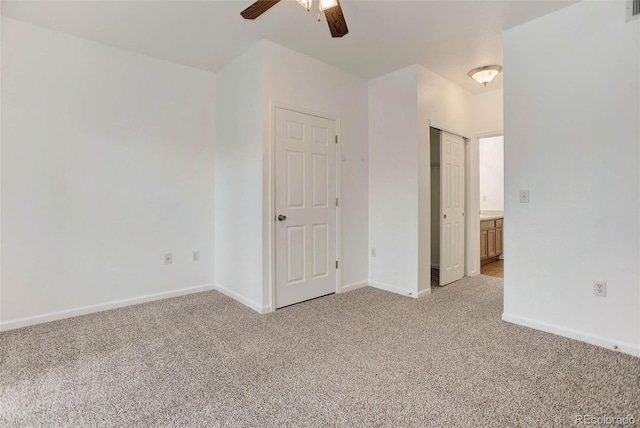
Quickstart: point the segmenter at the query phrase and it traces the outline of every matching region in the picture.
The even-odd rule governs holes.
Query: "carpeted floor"
[[[212,291],[0,333],[0,426],[345,426],[573,426],[576,414],[619,416],[631,415],[640,420],[640,359],[556,336],[502,322],[502,279],[479,276],[451,284],[424,298],[417,300],[370,288],[322,298],[286,308],[269,315],[259,315],[228,298]]]

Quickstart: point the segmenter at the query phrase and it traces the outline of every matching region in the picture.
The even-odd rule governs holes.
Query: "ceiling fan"
[[[339,0],[319,0],[319,12],[323,10],[329,27],[332,37],[342,37],[348,33],[348,29],[340,4]],[[260,16],[281,0],[258,0],[241,12],[241,16],[246,19],[253,20]],[[295,0],[309,11],[311,10],[312,0]],[[318,14],[318,21],[320,21],[320,14]]]

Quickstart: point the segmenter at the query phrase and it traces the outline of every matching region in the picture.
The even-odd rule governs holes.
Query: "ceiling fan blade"
[[[348,30],[347,26],[341,7],[339,0],[337,6],[324,10],[325,15],[332,37],[341,37],[347,34]]]
[[[243,18],[253,20],[260,16],[280,1],[281,0],[258,0],[240,13]]]

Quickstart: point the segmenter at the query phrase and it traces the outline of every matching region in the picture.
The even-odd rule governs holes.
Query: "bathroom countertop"
[[[481,213],[480,216],[480,220],[493,220],[497,219],[504,218],[504,212],[489,212],[485,213]]]

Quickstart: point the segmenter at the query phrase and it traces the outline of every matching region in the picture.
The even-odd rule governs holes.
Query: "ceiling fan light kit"
[[[339,0],[319,0],[318,6],[319,12],[324,12],[332,37],[337,38],[342,37],[349,32],[347,26],[340,4]],[[280,0],[258,0],[240,13],[242,17],[249,20],[254,20],[260,16],[272,7],[276,5]],[[312,0],[295,0],[308,11],[311,11]],[[320,21],[320,15],[318,15],[318,21]]]
[[[338,0],[319,0],[319,11],[322,11],[338,6]],[[295,0],[308,11],[311,9],[313,0]]]
[[[312,0],[295,0],[308,11],[310,11],[312,4]]]
[[[498,65],[486,65],[488,66],[479,67],[469,71],[468,76],[475,80],[479,83],[485,87],[503,70],[502,66]]]
[[[322,11],[338,6],[338,0],[319,0],[319,10]]]

